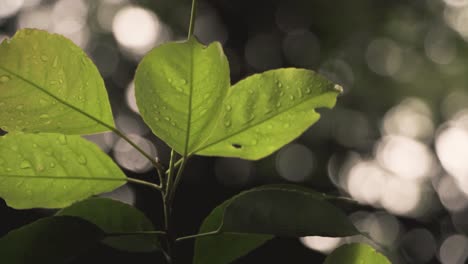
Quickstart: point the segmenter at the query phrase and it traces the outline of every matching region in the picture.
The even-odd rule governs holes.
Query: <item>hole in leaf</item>
[[[241,149],[242,147],[242,145],[238,144],[234,144],[236,143],[232,144],[233,147],[237,149]]]

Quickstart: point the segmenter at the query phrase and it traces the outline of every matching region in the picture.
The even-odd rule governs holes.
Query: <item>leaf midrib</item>
[[[196,153],[206,149],[221,142],[238,135],[254,127],[264,123],[275,117],[285,113],[286,112],[301,105],[306,102],[307,102],[312,99],[317,99],[317,97],[312,97],[305,99],[301,102],[290,107],[286,108],[282,111],[280,111],[273,115],[268,118],[263,119],[249,126],[242,128],[239,130],[217,140],[194,151],[191,153]],[[318,114],[315,110],[316,108],[323,107],[329,107],[327,106],[319,106],[311,110]],[[318,96],[318,97],[326,95],[326,93],[325,93],[319,96]],[[219,119],[218,122],[221,122],[221,119]],[[232,90],[236,88],[234,86]]]
[[[77,112],[98,123],[112,131],[116,130],[113,126],[108,124],[94,116],[85,112],[77,107],[76,107],[64,100],[59,97],[58,97],[51,93],[41,86],[16,73],[1,65],[0,64],[0,69],[12,75],[36,88],[40,91],[53,98],[61,103],[66,106]]]

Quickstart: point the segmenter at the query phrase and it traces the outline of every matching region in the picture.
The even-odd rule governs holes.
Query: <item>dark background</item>
[[[194,234],[203,220],[216,205],[242,190],[265,183],[288,182],[303,184],[325,192],[353,197],[368,207],[349,214],[356,225],[379,243],[372,243],[392,259],[393,263],[464,263],[468,256],[467,222],[468,194],[468,114],[468,61],[468,0],[294,0],[284,1],[236,0],[199,0],[196,34],[202,43],[220,40],[230,61],[232,83],[252,74],[280,67],[301,67],[317,71],[343,86],[345,91],[334,110],[321,109],[322,119],[299,138],[270,157],[253,162],[234,159],[195,157],[190,161],[176,199],[174,220],[179,234]],[[136,67],[142,56],[153,47],[168,41],[185,39],[188,26],[190,1],[172,0],[133,1],[127,0],[41,0],[7,0],[0,4],[0,39],[14,34],[17,29],[25,27],[39,28],[66,35],[83,48],[98,66],[106,82],[118,127],[166,164],[170,150],[145,126],[132,104],[131,84]],[[322,263],[325,255],[340,243],[359,241],[370,242],[360,236],[332,241],[319,238],[299,239],[275,239],[235,263]],[[123,167],[129,176],[153,180],[156,174],[141,157],[112,135],[106,134],[91,137]],[[139,186],[128,186],[108,195],[135,205],[147,214],[159,228],[162,220],[158,194]],[[158,263],[159,254],[128,254],[102,247],[79,259],[73,263]],[[0,235],[52,213],[48,210],[12,210],[0,202]],[[180,263],[190,263],[193,243],[183,241],[178,249]]]

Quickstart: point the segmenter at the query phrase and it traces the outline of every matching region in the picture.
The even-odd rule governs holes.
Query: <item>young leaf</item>
[[[78,218],[63,216],[61,217],[54,217],[44,218],[16,230],[12,231],[0,239],[0,263],[17,264],[37,263],[58,264],[67,263],[75,257],[95,246],[99,240],[103,238],[103,232],[93,224]]]
[[[48,208],[61,208],[93,195],[110,191],[126,183],[126,176],[114,162],[94,144],[78,136],[68,136],[56,134],[19,134],[0,137],[0,196],[13,208],[22,209],[39,207]]]
[[[336,98],[343,88],[308,70],[289,68],[269,71],[251,76],[239,82],[230,89],[223,106],[217,111],[221,111],[221,116],[210,137],[204,144],[195,150],[196,154],[203,155],[236,157],[255,160],[265,157],[296,138],[319,119],[319,115],[314,109],[324,107],[332,108],[335,104]]]
[[[384,256],[368,245],[367,244],[355,243],[341,246],[329,255],[325,260],[324,264],[391,264],[391,262]]]
[[[94,119],[109,125],[114,124],[109,102],[103,80],[94,64],[78,46],[62,36],[35,29],[24,29],[17,32],[12,39],[3,41],[0,45],[0,108],[2,113],[0,117],[0,124],[2,129],[10,133],[21,132],[47,132],[69,134],[90,134],[110,130]]]
[[[78,217],[96,225],[106,233],[134,233],[141,232],[142,234],[134,235],[111,236],[104,239],[103,242],[109,246],[120,250],[136,252],[148,252],[156,250],[160,247],[158,240],[154,234],[146,235],[142,232],[147,231],[155,231],[151,222],[142,212],[135,208],[124,203],[109,199],[103,198],[91,198],[74,204],[69,207],[63,209],[56,214],[60,216],[71,216]]]
[[[154,133],[179,153],[183,155],[190,153],[204,141],[215,124],[213,120],[217,119],[222,102],[228,90],[230,83],[228,62],[219,43],[214,43],[207,47],[200,44],[194,37],[186,42],[165,44],[154,49],[146,55],[138,67],[135,78],[135,91],[137,103],[144,121],[148,124]]]
[[[227,263],[249,252],[274,236],[292,236],[296,237],[305,236],[349,236],[359,234],[356,229],[347,218],[344,213],[327,201],[328,197],[303,187],[291,185],[272,185],[257,188],[243,192],[220,205],[206,218],[200,229],[200,233],[204,233],[217,230],[219,234],[212,236],[201,237],[196,240],[194,264],[207,263]]]

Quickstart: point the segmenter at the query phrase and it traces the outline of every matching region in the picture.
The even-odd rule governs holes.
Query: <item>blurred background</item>
[[[236,159],[196,157],[190,161],[176,199],[175,222],[179,235],[196,233],[199,225],[214,207],[238,192],[261,184],[287,182],[307,185],[322,192],[351,197],[361,203],[364,207],[349,212],[352,221],[364,232],[369,234],[373,241],[360,237],[339,238],[307,237],[299,239],[275,239],[235,263],[321,263],[327,254],[342,243],[364,241],[373,245],[390,257],[393,263],[433,263],[456,264],[465,263],[468,257],[468,113],[468,0],[248,0],[199,0],[195,34],[202,43],[221,42],[229,59],[233,83],[251,74],[280,67],[300,67],[314,70],[343,86],[344,92],[334,110],[321,109],[322,119],[299,138],[267,158],[254,162]],[[137,65],[146,52],[162,43],[186,39],[191,1],[168,0],[0,0],[0,40],[10,37],[20,28],[38,28],[65,35],[85,50],[97,65],[106,82],[117,125],[144,149],[167,164],[170,149],[152,134],[139,116],[134,97],[133,77]],[[111,134],[100,134],[88,137],[113,157],[129,176],[145,179],[154,179],[155,172],[147,161],[126,143]],[[133,204],[142,210],[160,227],[162,221],[158,194],[139,186],[125,186],[107,196]],[[103,247],[78,259],[72,263],[157,263],[158,254],[126,254]],[[51,213],[46,210],[11,210],[0,201],[0,235]],[[185,242],[179,246],[180,263],[189,263],[193,252],[191,242]]]

